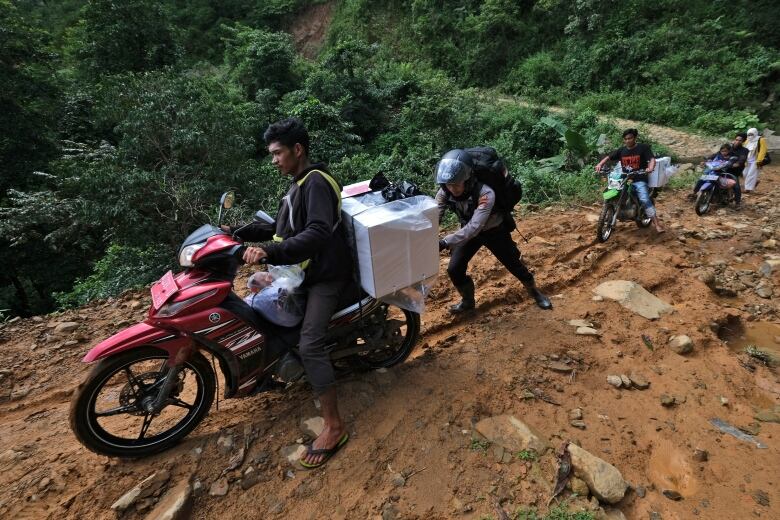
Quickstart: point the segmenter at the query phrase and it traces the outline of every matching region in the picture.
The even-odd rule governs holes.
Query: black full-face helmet
[[[463,150],[459,149],[453,149],[444,154],[442,158],[437,165],[436,172],[436,183],[442,185],[453,183],[467,182],[472,176],[473,164],[471,156]]]

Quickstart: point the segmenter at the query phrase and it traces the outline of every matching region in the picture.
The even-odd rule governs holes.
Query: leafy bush
[[[258,91],[266,90],[278,96],[294,88],[298,81],[295,69],[295,50],[290,36],[285,33],[253,29],[240,25],[227,29],[231,34],[226,40],[225,60],[232,78],[241,88],[246,98],[252,100],[256,99]]]
[[[61,307],[69,307],[81,305],[95,299],[115,296],[130,288],[139,288],[149,284],[161,276],[173,263],[175,252],[165,246],[156,244],[143,248],[139,248],[112,244],[106,251],[105,256],[95,264],[93,273],[87,277],[76,281],[72,290],[68,292],[55,293],[55,298]]]

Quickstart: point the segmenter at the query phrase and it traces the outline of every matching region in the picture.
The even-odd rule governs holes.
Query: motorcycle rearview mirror
[[[275,223],[275,219],[262,210],[260,210],[255,213],[254,220],[260,222],[273,225]]]
[[[222,194],[220,201],[221,207],[224,209],[230,209],[233,207],[235,200],[235,194],[233,191],[229,191]]]
[[[232,190],[227,192],[223,193],[220,199],[220,206],[219,210],[217,228],[221,225],[224,210],[230,209],[233,207],[235,200],[235,194]]]

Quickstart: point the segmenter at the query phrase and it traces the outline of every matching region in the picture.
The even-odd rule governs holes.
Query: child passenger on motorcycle
[[[728,143],[724,143],[720,148],[718,152],[709,156],[705,157],[705,161],[700,164],[704,166],[706,162],[727,163],[727,166],[722,170],[728,178],[735,181],[733,187],[736,207],[739,208],[741,203],[741,191],[739,183],[736,177],[732,173],[727,173],[741,158],[733,152],[732,146]],[[694,195],[700,190],[705,181],[699,179],[696,184],[693,191]],[[704,174],[718,174],[721,170],[715,170],[708,168],[704,170]]]

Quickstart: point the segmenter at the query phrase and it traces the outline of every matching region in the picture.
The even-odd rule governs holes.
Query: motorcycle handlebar
[[[234,252],[234,256],[240,260],[245,263],[247,263],[243,261],[244,254],[247,250],[247,246],[241,245],[236,248]],[[266,256],[256,262],[261,265],[268,264],[268,260]]]

